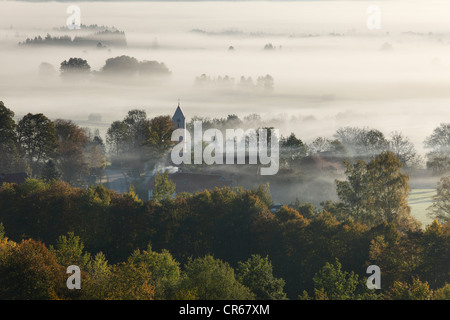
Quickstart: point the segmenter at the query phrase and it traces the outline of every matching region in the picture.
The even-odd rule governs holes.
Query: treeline
[[[250,77],[241,76],[239,81],[240,82],[236,83],[235,79],[227,75],[214,78],[205,74],[203,74],[195,78],[195,85],[199,87],[211,87],[219,89],[227,89],[250,90],[257,90],[272,91],[274,86],[274,78],[268,74],[264,76],[259,76],[255,81]]]
[[[173,127],[169,116],[159,116],[149,119],[145,111],[138,109],[130,110],[123,120],[114,121],[108,130],[105,144],[98,132],[81,128],[67,120],[52,121],[42,114],[27,114],[17,124],[14,120],[14,112],[0,102],[0,127],[0,172],[4,173],[26,171],[36,177],[42,177],[43,167],[47,164],[50,171],[54,165],[59,166],[59,177],[71,184],[90,171],[95,175],[101,174],[107,159],[111,160],[114,165],[129,169],[132,176],[140,177],[148,164],[152,167],[165,156],[172,145],[170,140]],[[393,132],[386,136],[379,130],[370,128],[344,127],[337,130],[333,137],[319,137],[309,143],[304,142],[293,133],[280,137],[280,173],[296,176],[315,172],[310,165],[319,163],[323,169],[334,171],[346,160],[352,163],[358,160],[369,161],[383,152],[390,151],[400,160],[404,172],[412,174],[424,165],[435,175],[442,176],[450,171],[450,123],[441,123],[424,142],[424,147],[430,150],[424,159],[417,151],[411,140],[400,132]],[[225,133],[226,129],[239,128],[246,129],[272,128],[276,120],[270,121],[264,120],[257,114],[250,114],[241,119],[233,113],[225,118],[209,118],[193,116],[186,126],[192,132],[194,121],[202,121],[203,130],[215,128]],[[63,74],[89,72],[90,68],[85,61],[68,60],[63,62],[61,68]],[[138,60],[120,57],[109,59],[104,68],[107,73],[119,72],[128,63],[134,64]],[[65,168],[82,173],[74,178],[63,172],[63,156],[68,160],[75,159]],[[87,172],[82,166],[89,167]]]
[[[116,31],[118,30],[117,28],[113,26],[111,27],[103,25],[92,24],[88,25],[81,23],[80,25],[80,29],[83,30],[102,31],[108,30],[112,31]],[[56,28],[53,28],[53,30],[58,31],[66,31],[70,30],[67,25]]]
[[[93,131],[81,128],[71,121],[60,119],[52,121],[42,113],[34,114],[29,113],[24,116],[16,123],[13,112],[0,101],[0,173],[25,172],[30,176],[42,178],[46,181],[62,179],[75,185],[80,185],[86,183],[90,176],[101,176],[106,166],[106,152],[105,145],[97,130]]]
[[[403,224],[405,215],[403,204],[391,205],[402,196],[396,193],[385,207],[398,214],[398,219],[382,212],[388,211],[370,209],[385,197],[392,186],[381,180],[375,187],[381,189],[374,202],[352,202],[343,197],[342,206],[326,204],[321,209],[298,201],[277,210],[270,210],[272,203],[268,186],[261,186],[257,189],[227,188],[208,190],[194,194],[180,194],[173,198],[168,194],[154,197],[160,200],[142,201],[131,191],[122,195],[99,186],[82,189],[70,187],[67,183],[54,181],[47,183],[37,180],[29,180],[22,185],[5,184],[0,188],[1,220],[9,238],[19,244],[3,241],[0,253],[0,275],[2,279],[2,291],[17,287],[17,295],[24,294],[18,286],[30,279],[26,273],[32,271],[51,281],[58,281],[48,270],[59,270],[54,260],[64,268],[72,264],[80,265],[86,274],[86,287],[98,291],[90,296],[86,288],[87,298],[139,298],[127,295],[133,286],[135,293],[144,292],[142,298],[188,298],[211,299],[284,298],[284,294],[291,299],[414,299],[449,298],[449,267],[450,230],[448,222],[436,220],[424,230],[412,224]],[[374,264],[381,268],[382,290],[368,291],[364,284],[367,266]],[[164,269],[164,263],[176,264],[173,259],[183,266],[180,278],[168,289],[157,289],[161,282],[170,280],[176,267]],[[33,259],[41,254],[45,257],[47,262],[37,263],[38,269],[31,267],[19,259]],[[107,265],[116,271],[103,278],[94,271]],[[367,224],[359,223],[351,213],[361,211],[361,217],[372,218]],[[71,233],[79,237],[94,258],[86,258],[79,240],[75,240]],[[37,244],[29,238],[54,247],[55,256],[49,255],[41,244]],[[162,262],[154,262],[149,256],[158,256],[152,250],[163,255]],[[124,291],[124,295],[115,292],[107,283]],[[39,254],[29,254],[29,250],[38,250]],[[69,237],[57,240],[62,234]],[[60,248],[65,242],[69,248]],[[91,288],[88,281],[95,281]],[[242,272],[250,272],[247,278]]]
[[[173,143],[170,140],[172,129],[172,122],[169,116],[159,116],[148,120],[145,110],[130,110],[122,121],[114,121],[108,130],[105,143],[97,130],[82,128],[71,121],[62,119],[51,120],[41,113],[35,114],[28,113],[16,122],[14,118],[14,113],[0,101],[0,173],[26,172],[31,177],[40,178],[45,181],[56,180],[62,180],[76,186],[101,182],[108,159],[115,166],[126,168],[131,176],[139,177],[147,164],[154,165]]]
[[[65,79],[84,78],[92,74],[98,76],[120,76],[123,81],[123,76],[134,77],[165,76],[169,76],[171,72],[164,63],[155,61],[138,61],[136,58],[123,55],[116,57],[107,59],[104,66],[98,71],[92,71],[88,61],[81,58],[70,58],[60,63],[60,73]],[[127,80],[131,80],[128,77]]]
[[[441,123],[424,141],[424,147],[430,151],[424,157],[418,153],[416,148],[409,138],[399,131],[394,131],[386,135],[378,129],[366,127],[342,127],[337,130],[332,137],[318,137],[311,142],[307,143],[293,133],[289,135],[280,137],[280,168],[291,169],[299,170],[307,165],[308,157],[319,156],[341,163],[344,159],[353,162],[359,160],[369,161],[383,152],[389,151],[399,158],[405,172],[411,174],[425,165],[431,173],[440,176],[450,172],[450,123]],[[271,128],[280,128],[284,124],[279,120],[263,120],[259,114],[250,114],[241,119],[233,113],[225,118],[211,118],[194,116],[187,125],[187,129],[192,131],[194,121],[201,121],[203,130],[214,128],[221,130],[225,134],[225,129],[240,128],[244,129]]]
[[[41,46],[45,45],[60,46],[98,46],[99,42],[103,46],[110,46],[123,47],[127,45],[126,37],[124,32],[114,29],[105,29],[86,36],[75,36],[72,40],[72,37],[68,35],[60,36],[52,36],[48,33],[45,37],[37,36],[33,38],[28,38],[24,41],[19,43],[19,45],[24,46]]]

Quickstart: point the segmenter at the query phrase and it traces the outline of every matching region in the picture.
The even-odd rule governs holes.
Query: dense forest
[[[163,197],[161,201],[140,201],[134,193],[118,194],[100,186],[85,189],[73,188],[63,182],[46,183],[32,179],[21,185],[5,184],[0,188],[1,218],[3,222],[0,251],[1,299],[50,299],[54,298],[105,299],[376,299],[449,299],[448,252],[450,245],[449,224],[435,221],[424,230],[416,229],[401,231],[395,222],[384,221],[371,227],[301,203],[283,207],[274,213],[269,210],[270,196],[264,186],[254,190],[224,188],[201,192],[194,195],[179,195],[175,198]],[[72,294],[65,286],[65,267],[75,264],[83,270],[82,289]],[[382,269],[382,288],[372,292],[365,287],[366,269],[369,264],[377,264]]]

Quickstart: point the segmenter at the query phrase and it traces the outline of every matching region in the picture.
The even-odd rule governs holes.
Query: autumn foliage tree
[[[173,129],[173,124],[171,118],[168,116],[158,116],[150,120],[148,124],[148,134],[146,144],[150,149],[151,154],[153,158],[160,159],[166,153],[173,144],[171,137]]]
[[[424,230],[404,230],[393,219],[369,226],[331,212],[298,202],[293,205],[270,211],[271,199],[268,188],[263,186],[257,189],[225,188],[204,191],[193,194],[180,194],[162,201],[143,201],[130,194],[119,194],[100,186],[86,188],[75,188],[63,182],[46,182],[30,179],[23,184],[3,184],[0,188],[0,219],[7,232],[0,232],[0,265],[11,260],[10,255],[24,238],[39,239],[49,245],[52,258],[62,267],[74,262],[82,266],[83,299],[172,299],[227,298],[232,297],[270,299],[282,299],[285,291],[287,298],[294,298],[305,289],[314,298],[338,297],[361,298],[363,293],[358,283],[356,291],[346,283],[338,295],[331,280],[322,285],[313,278],[324,266],[338,258],[342,270],[355,275],[344,279],[365,278],[367,265],[376,264],[382,269],[382,290],[391,288],[395,282],[410,283],[413,276],[427,282],[432,290],[439,290],[439,297],[445,297],[448,276],[449,223],[435,222]],[[330,270],[331,279],[341,279],[335,265]],[[64,294],[64,298],[80,298]],[[315,295],[314,288],[318,289],[319,295]],[[4,233],[13,240],[7,240]]]
[[[409,176],[401,172],[402,165],[398,158],[391,152],[387,151],[382,153],[369,162],[359,160],[354,163],[345,162],[347,179],[346,181],[336,181],[337,189],[337,193],[342,202],[346,205],[346,209],[350,217],[356,221],[371,226],[386,221],[390,223],[394,223],[405,230],[417,227],[417,223],[410,214],[410,208],[408,205],[408,197],[409,187],[408,182]]]
[[[150,283],[155,289],[155,299],[173,299],[177,293],[177,287],[181,278],[181,271],[179,263],[172,256],[169,251],[165,250],[160,253],[153,251],[150,245],[144,250],[135,250],[128,259],[128,263],[132,263],[136,265],[142,265],[146,267],[151,274],[150,279]]]
[[[8,253],[0,260],[0,295],[0,299],[7,300],[30,300],[42,300],[62,298],[64,296],[65,284],[65,269],[58,264],[55,256],[40,242],[33,240],[25,240],[10,249]]]

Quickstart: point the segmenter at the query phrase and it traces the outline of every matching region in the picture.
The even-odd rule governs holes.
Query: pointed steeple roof
[[[178,100],[178,105],[176,110],[172,118],[172,120],[177,119],[181,119],[179,118],[185,119],[184,113],[183,112],[180,106],[180,104]]]

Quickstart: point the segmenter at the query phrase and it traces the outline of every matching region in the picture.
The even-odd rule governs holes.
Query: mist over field
[[[366,26],[368,2],[182,2],[100,2],[75,2],[81,8],[81,24],[113,26],[126,33],[127,47],[101,50],[95,48],[51,46],[19,47],[18,43],[35,36],[75,34],[76,30],[57,31],[53,29],[64,26],[69,15],[65,12],[70,3],[36,3],[5,1],[0,3],[0,57],[1,65],[0,90],[3,101],[19,115],[29,112],[42,112],[52,118],[63,117],[83,121],[93,112],[100,113],[105,123],[120,118],[131,108],[143,108],[151,115],[172,114],[179,98],[188,118],[195,116],[225,117],[232,113],[242,116],[256,112],[267,118],[278,118],[287,122],[279,126],[283,135],[292,132],[307,141],[319,136],[331,136],[338,127],[350,125],[375,127],[386,134],[394,130],[401,131],[411,138],[420,151],[425,137],[449,115],[447,104],[450,94],[449,34],[450,26],[444,9],[450,6],[444,1],[392,1],[381,4],[381,30],[369,30]],[[93,70],[101,70],[107,58],[126,55],[142,60],[154,60],[165,63],[172,73],[170,80],[161,84],[153,83],[127,84],[127,77],[118,82],[111,83],[90,79],[80,84],[63,83],[59,76],[59,64],[72,56],[86,59]],[[203,74],[213,78],[229,76],[238,84],[240,76],[256,78],[270,74],[275,83],[271,92],[247,92],[233,88],[194,87],[195,78]],[[44,61],[55,67],[55,74],[44,79],[38,75],[38,67]],[[274,50],[262,50],[268,42],[274,46]],[[392,50],[381,50],[386,42]]]

